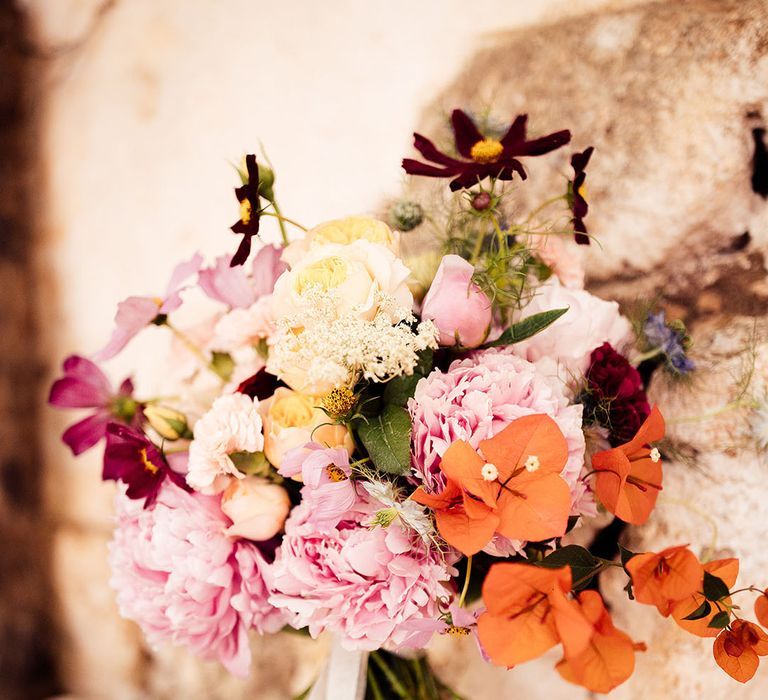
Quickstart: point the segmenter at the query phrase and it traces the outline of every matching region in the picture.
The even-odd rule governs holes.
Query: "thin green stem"
[[[668,419],[666,422],[668,425],[673,424],[681,424],[701,422],[718,416],[729,411],[741,408],[756,408],[758,404],[753,400],[740,399],[729,403],[717,409],[693,416],[686,416]]]
[[[469,587],[470,580],[471,576],[472,560],[472,555],[467,556],[467,566],[463,588],[461,594],[459,601],[459,607],[464,607],[465,600]]]
[[[382,692],[377,679],[373,670],[369,665],[367,672],[367,676],[368,686],[375,700],[386,700],[386,699]]]
[[[635,367],[639,366],[644,361],[655,358],[664,353],[664,350],[661,348],[654,348],[638,356],[634,359],[633,363]]]
[[[567,199],[565,195],[559,195],[553,197],[546,200],[529,214],[527,218],[524,222],[525,226],[526,225],[531,222],[534,217],[539,213],[553,204],[559,201]]]
[[[404,700],[409,700],[409,695],[397,677],[382,658],[380,652],[374,651],[370,653],[370,657],[385,677],[395,693]]]
[[[261,211],[261,216],[270,216],[278,219],[281,230],[282,237],[285,244],[289,243],[283,224],[283,222],[290,224],[307,233],[308,229],[301,224],[292,219],[286,217],[281,214],[278,206],[274,200],[272,203],[276,212]]]
[[[163,325],[168,328],[175,337],[192,353],[205,368],[217,376],[223,383],[224,379],[215,368],[202,351],[187,335],[166,320]]]

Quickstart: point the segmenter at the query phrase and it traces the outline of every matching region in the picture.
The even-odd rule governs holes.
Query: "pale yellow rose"
[[[291,267],[295,266],[303,256],[315,247],[331,243],[346,245],[358,240],[364,240],[384,246],[391,250],[396,256],[399,252],[399,234],[393,231],[382,221],[367,216],[353,216],[335,220],[320,224],[307,232],[304,238],[287,246],[283,252],[282,259]]]
[[[365,240],[357,240],[350,244],[329,243],[312,249],[293,267],[282,274],[276,283],[272,299],[273,316],[278,319],[297,314],[307,305],[307,293],[315,289],[325,292],[334,292],[338,305],[337,311],[339,315],[350,313],[366,320],[372,320],[379,312],[379,292],[393,297],[397,305],[410,311],[413,304],[413,297],[407,283],[410,273],[409,269],[385,246]]]
[[[345,448],[350,452],[354,449],[354,444],[347,428],[342,425],[333,425],[330,418],[319,407],[321,398],[306,395],[281,386],[277,389],[272,397],[260,403],[264,425],[264,451],[267,458],[274,466],[279,467],[286,452],[292,449],[313,441],[326,447]]]
[[[290,498],[286,490],[281,486],[261,477],[249,476],[242,479],[233,479],[222,495],[221,504],[222,511],[234,522],[225,532],[230,536],[241,537],[257,541],[267,540],[278,534],[282,529],[291,508]]]

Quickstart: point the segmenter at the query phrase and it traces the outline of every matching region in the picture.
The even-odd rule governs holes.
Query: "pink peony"
[[[366,526],[378,505],[374,503],[361,502],[334,528],[322,533],[309,521],[310,507],[305,503],[295,508],[286,524],[286,532],[273,567],[273,583],[275,591],[270,597],[270,602],[290,615],[289,624],[298,629],[307,626],[312,638],[327,630],[339,636],[342,646],[349,649],[376,649],[386,644],[396,648],[408,645],[414,634],[410,626],[414,621],[435,619],[439,614],[438,599],[446,606],[454,594],[449,582],[455,571],[444,561],[443,556],[426,548],[418,538],[410,537],[395,520],[388,528]]]
[[[492,306],[488,296],[472,280],[474,269],[473,265],[457,255],[447,255],[443,257],[429,290],[424,298],[421,315],[423,320],[432,320],[440,331],[439,342],[440,346],[453,346],[476,347],[484,342],[490,332],[492,321]]]
[[[561,285],[557,279],[551,279],[537,288],[536,296],[519,312],[519,320],[540,312],[568,307],[568,311],[550,326],[528,339],[511,346],[514,352],[525,359],[535,362],[547,358],[558,363],[564,379],[578,378],[587,371],[592,351],[607,342],[620,351],[632,340],[632,330],[629,321],[619,313],[618,303],[603,300],[582,289],[570,289]]]
[[[584,289],[585,271],[583,261],[582,249],[572,242],[557,236],[533,236],[531,243],[533,252],[549,267],[564,287],[572,289]]]
[[[561,429],[568,443],[569,456],[561,476],[571,485],[573,501],[583,508],[585,487],[579,478],[584,462],[585,443],[582,428],[582,405],[568,405],[564,385],[556,379],[543,374],[536,365],[514,355],[510,348],[478,351],[466,359],[454,361],[447,372],[435,371],[418,383],[415,393],[408,405],[413,424],[412,441],[412,465],[416,476],[428,491],[435,493],[443,490],[445,482],[439,467],[442,455],[454,441],[467,440],[476,450],[481,441],[494,436],[515,419],[525,415],[541,413],[551,416]]]
[[[117,601],[122,615],[137,622],[153,646],[169,643],[187,646],[192,653],[206,659],[217,659],[233,674],[244,677],[248,674],[251,658],[247,630],[254,628],[261,632],[276,632],[284,625],[284,616],[269,603],[269,567],[254,544],[228,537],[223,532],[231,523],[220,510],[218,498],[189,493],[171,485],[164,485],[154,506],[144,511],[141,503],[129,499],[122,493],[117,496],[117,526],[110,546],[111,586],[117,590]]]

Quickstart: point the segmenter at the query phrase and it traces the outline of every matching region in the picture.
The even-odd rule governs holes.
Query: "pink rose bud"
[[[439,344],[445,346],[459,345],[470,348],[478,346],[484,342],[488,335],[492,321],[492,311],[490,299],[472,280],[474,269],[473,265],[457,255],[445,255],[442,260],[422,306],[422,319],[434,321],[440,333]]]
[[[261,541],[270,539],[281,531],[291,507],[289,496],[284,488],[261,477],[248,476],[242,479],[233,479],[222,495],[221,510],[234,522],[226,531],[227,535]]]

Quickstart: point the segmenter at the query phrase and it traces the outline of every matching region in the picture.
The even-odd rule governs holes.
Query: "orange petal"
[[[596,471],[594,485],[596,495],[608,511],[615,514],[626,484],[626,478],[630,472],[631,466],[629,460],[622,450],[618,448],[614,448],[596,453],[592,458],[591,467]]]
[[[607,693],[628,679],[634,671],[634,644],[628,636],[619,630],[614,630],[609,634],[595,634],[583,652],[577,656],[561,660],[556,667],[561,676],[566,680],[598,693]]]
[[[538,473],[560,473],[564,467],[568,456],[568,448],[567,443],[558,425],[550,416],[543,414],[533,414],[516,419],[497,435],[490,439],[481,441],[479,447],[485,458],[499,468],[499,480],[503,482],[517,469],[523,468],[528,456],[536,456],[539,461]]]
[[[524,483],[519,483],[513,478],[509,485],[515,492],[503,491],[498,510],[501,520],[498,529],[499,533],[512,539],[539,541],[561,536],[565,533],[571,506],[571,496],[569,487],[559,474],[548,473],[534,478],[526,479]]]
[[[580,605],[576,600],[568,598],[559,586],[555,586],[549,598],[555,627],[567,658],[571,658],[579,655],[585,650],[595,632],[593,624],[586,616]]]
[[[744,683],[751,679],[755,674],[759,665],[758,655],[750,648],[745,648],[735,634],[728,630],[723,630],[715,640],[713,647],[713,654],[717,663],[725,672],[738,681]]]
[[[754,612],[759,623],[764,627],[768,627],[768,588],[755,600],[754,607]]]
[[[655,506],[662,483],[662,465],[659,459],[656,463],[647,456],[640,459],[633,459],[630,464],[630,472],[619,496],[614,513],[618,517],[628,523],[639,525],[644,524]]]
[[[533,565],[514,562],[503,562],[492,565],[483,583],[482,592],[483,599],[488,610],[492,615],[509,616],[518,613],[530,605],[531,601],[538,597],[545,599],[557,585],[564,591],[571,591],[571,570],[568,566],[557,569],[546,568]]]
[[[764,656],[768,655],[768,635],[757,625],[751,622],[743,620],[735,620],[731,626],[733,633],[740,636],[744,645],[749,647],[759,656]]]
[[[462,493],[458,485],[448,479],[446,487],[440,494],[430,494],[425,491],[423,487],[418,487],[411,496],[411,499],[418,503],[426,506],[435,510],[442,509],[450,506],[462,498]]]
[[[489,509],[485,518],[478,519],[470,518],[461,507],[448,510],[438,510],[435,515],[437,527],[443,538],[451,545],[467,556],[475,554],[488,544],[493,537],[499,522],[499,517]]]
[[[652,553],[638,554],[627,562],[626,568],[632,579],[635,598],[638,602],[655,605],[662,615],[667,616],[671,613],[674,604],[691,596],[702,589],[704,568],[693,553],[685,545],[669,548],[657,554]]]
[[[639,429],[634,438],[620,447],[629,456],[647,444],[662,439],[665,433],[665,422],[661,413],[655,405],[649,415]]]
[[[494,481],[486,481],[481,474],[485,462],[467,442],[461,440],[451,444],[442,457],[440,468],[449,480],[454,481],[467,491],[481,500],[490,507],[495,507],[500,485]]]
[[[547,614],[549,607],[547,600],[543,600],[540,604],[514,617],[497,616],[485,611],[478,619],[478,637],[483,649],[495,664],[509,667],[538,657],[557,644],[558,638],[551,615]]]

